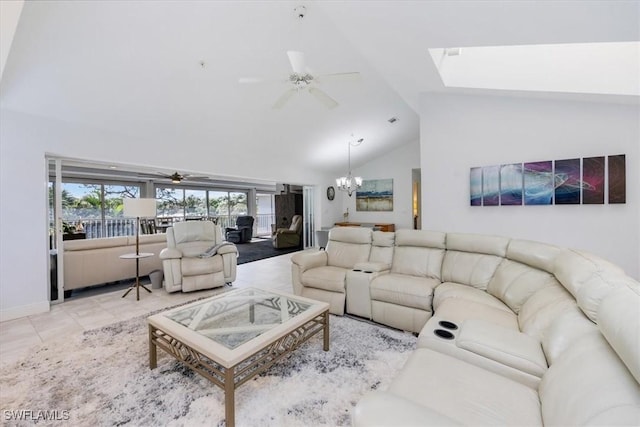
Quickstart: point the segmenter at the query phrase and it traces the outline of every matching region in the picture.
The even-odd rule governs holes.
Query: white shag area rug
[[[146,315],[90,331],[68,342],[44,345],[21,362],[4,367],[0,372],[0,412],[21,410],[40,411],[57,411],[59,421],[39,421],[40,425],[106,426],[224,426],[224,394],[221,389],[158,349],[158,368],[152,371],[148,365],[148,334]],[[410,334],[350,318],[330,316],[330,352],[322,351],[322,333],[318,334],[268,371],[236,389],[236,426],[335,426],[350,425],[352,409],[364,394],[389,384],[415,347],[416,338]],[[35,425],[33,420],[21,422],[12,421],[10,425]]]

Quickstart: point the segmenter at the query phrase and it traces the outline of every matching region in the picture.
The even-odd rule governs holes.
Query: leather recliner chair
[[[236,228],[226,228],[226,240],[233,243],[246,243],[251,241],[253,233],[253,229],[254,219],[252,216],[239,216],[236,220]]]
[[[301,242],[301,234],[303,221],[301,215],[293,215],[292,222],[289,228],[279,228],[273,233],[272,240],[273,247],[279,249],[283,248],[296,247],[300,246]]]
[[[234,245],[224,241],[221,228],[210,221],[190,221],[186,222],[179,222],[168,228],[166,233],[167,247],[161,251],[160,256],[163,266],[165,281],[165,288],[167,292],[174,292],[178,291],[187,292],[223,286],[227,283],[231,283],[235,280],[237,263],[237,249]]]

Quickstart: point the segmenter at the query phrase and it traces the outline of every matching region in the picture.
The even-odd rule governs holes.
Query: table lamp
[[[123,213],[125,217],[136,217],[136,255],[139,255],[139,239],[140,217],[156,217],[156,200],[152,198],[124,198],[123,201],[124,204],[123,209]]]

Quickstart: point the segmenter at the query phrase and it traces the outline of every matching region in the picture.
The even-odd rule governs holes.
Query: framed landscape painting
[[[393,179],[380,179],[378,180],[364,180],[361,188],[356,191],[356,211],[393,211]]]

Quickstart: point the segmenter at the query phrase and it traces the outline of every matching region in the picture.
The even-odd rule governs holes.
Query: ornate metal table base
[[[323,351],[329,351],[329,311],[327,310],[318,316],[255,352],[237,365],[227,368],[215,362],[157,327],[149,324],[149,364],[151,369],[155,369],[157,365],[157,347],[159,347],[224,390],[225,396],[225,418],[227,427],[233,427],[235,423],[235,389],[257,375],[265,371],[279,360],[286,356],[317,333],[323,330]]]

